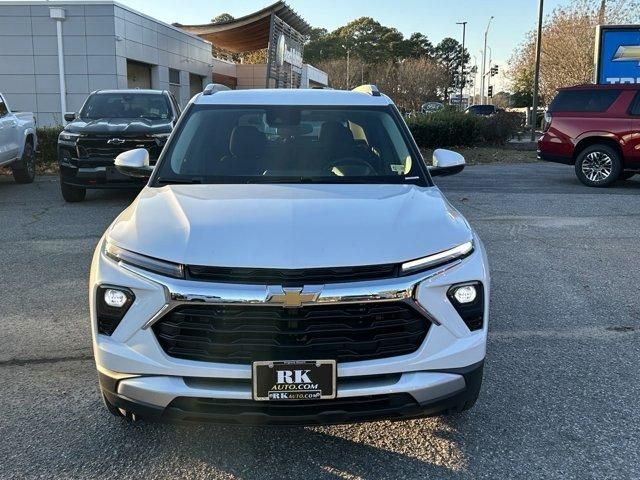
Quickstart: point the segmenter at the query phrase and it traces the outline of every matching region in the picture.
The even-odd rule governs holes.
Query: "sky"
[[[332,30],[362,16],[369,16],[386,26],[398,28],[406,37],[415,32],[422,32],[435,44],[447,36],[462,41],[462,26],[455,23],[467,21],[465,45],[471,55],[471,63],[480,65],[484,34],[490,17],[494,16],[489,32],[487,45],[491,48],[492,63],[499,65],[499,84],[504,84],[504,68],[513,50],[524,38],[527,31],[534,29],[536,25],[538,0],[458,0],[450,2],[441,0],[286,0],[312,27],[322,27]],[[238,18],[272,4],[276,0],[118,0],[123,4],[168,23],[178,22],[185,24],[208,23],[210,19],[225,11]],[[549,13],[558,5],[567,3],[571,0],[545,0],[545,13]]]

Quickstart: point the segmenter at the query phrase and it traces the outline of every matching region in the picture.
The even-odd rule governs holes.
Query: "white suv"
[[[260,424],[299,424],[342,423],[384,418],[400,419],[465,410],[473,405],[479,394],[486,348],[489,302],[489,274],[485,249],[474,231],[433,184],[430,176],[455,173],[464,167],[464,159],[453,151],[435,150],[433,165],[428,167],[393,102],[371,85],[351,91],[313,90],[264,90],[222,91],[212,87],[192,99],[152,170],[145,149],[126,151],[115,160],[119,170],[130,175],[149,177],[148,183],[133,203],[114,221],[96,247],[90,278],[91,318],[95,356],[104,402],[112,413],[130,418]]]

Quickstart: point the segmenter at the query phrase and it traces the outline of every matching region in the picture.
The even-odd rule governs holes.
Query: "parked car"
[[[436,149],[431,167],[426,166],[406,124],[390,99],[371,85],[351,90],[239,90],[197,95],[188,105],[154,169],[146,149],[135,149],[118,155],[115,166],[125,174],[149,179],[136,200],[111,224],[95,250],[90,277],[90,310],[95,358],[105,405],[114,415],[172,420],[289,424],[341,423],[381,418],[406,418],[468,410],[479,395],[486,346],[489,303],[489,273],[485,250],[476,233],[433,184],[431,176],[458,173],[465,165],[459,153]],[[317,135],[310,125],[321,123]]]
[[[574,166],[577,177],[585,185],[604,188],[619,179],[627,180],[640,170],[640,84],[619,84],[617,85],[585,85],[559,89],[556,96],[549,106],[545,116],[544,134],[538,139],[538,158],[542,160],[561,163]]]
[[[69,122],[58,137],[58,156],[60,167],[60,179],[62,195],[67,202],[76,202],[84,200],[87,188],[128,188],[145,185],[140,179],[133,179],[118,172],[114,166],[114,160],[117,155],[133,148],[143,147],[149,152],[151,165],[155,163],[180,114],[180,109],[173,95],[167,90],[102,90],[91,93],[78,113],[65,114],[65,120]]]
[[[15,181],[19,183],[30,183],[34,181],[36,173],[36,150],[38,145],[34,114],[30,112],[12,112],[4,95],[0,92],[0,166],[10,166]]]
[[[464,113],[473,115],[484,116],[490,116],[496,114],[499,110],[493,105],[489,105],[478,104],[467,107],[464,111]]]

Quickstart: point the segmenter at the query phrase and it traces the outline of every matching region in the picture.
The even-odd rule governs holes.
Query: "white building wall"
[[[168,68],[174,68],[181,71],[181,90],[189,91],[189,72],[204,76],[209,82],[211,77],[211,46],[208,42],[111,1],[79,3],[32,1],[12,2],[0,2],[0,88],[13,109],[33,111],[40,126],[61,123],[56,21],[50,18],[49,7],[64,8],[66,17],[62,24],[67,110],[77,112],[90,92],[98,89],[127,88],[127,58],[152,65],[152,87],[168,90]],[[188,95],[181,95],[180,102],[185,106]]]

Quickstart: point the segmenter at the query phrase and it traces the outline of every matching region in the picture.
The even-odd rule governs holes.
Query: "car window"
[[[195,178],[203,182],[241,182],[246,180],[267,182],[314,181],[327,183],[348,181],[368,183],[404,182],[409,176],[418,181],[424,181],[424,175],[391,108],[320,107],[293,107],[289,106],[251,107],[193,106],[183,120],[156,171],[156,178],[175,181]]]
[[[629,113],[633,115],[640,115],[640,90],[635,96],[630,108]]]
[[[471,113],[483,115],[489,115],[495,113],[495,107],[492,105],[475,105],[468,108],[468,109]]]
[[[607,110],[618,97],[621,91],[609,89],[596,89],[592,90],[565,90],[559,92],[549,106],[549,112],[603,112]]]
[[[131,93],[99,93],[90,96],[87,100],[80,113],[81,118],[97,119],[102,118],[137,118],[160,119],[171,119],[173,115],[167,98],[161,94]]]

